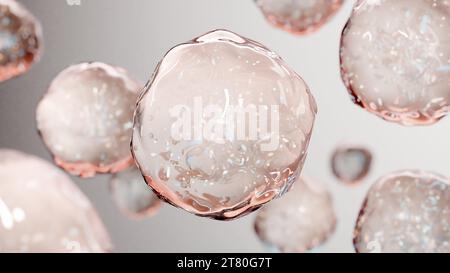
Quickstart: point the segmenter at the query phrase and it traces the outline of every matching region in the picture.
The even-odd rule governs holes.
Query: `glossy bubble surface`
[[[302,168],[316,112],[316,105],[304,81],[274,53],[258,43],[224,30],[218,30],[206,34],[192,41],[173,48],[162,60],[139,102],[136,111],[132,147],[135,158],[149,185],[170,203],[198,215],[224,220],[244,215],[285,192],[290,186]]]
[[[315,31],[328,21],[336,12],[341,6],[344,0],[255,0],[255,1],[269,22],[275,26],[295,34],[306,34]]]
[[[351,17],[343,32],[341,47],[341,57],[342,77],[355,102],[367,110],[386,120],[406,125],[423,125],[435,123],[447,114],[450,106],[450,38],[448,34],[450,30],[450,1],[422,0],[359,0],[356,5]]]
[[[365,200],[356,224],[354,235],[354,245],[357,252],[450,252],[450,181],[442,176],[419,171],[405,171],[387,175],[375,183],[370,190]]]
[[[0,150],[0,252],[103,252],[111,250],[111,244],[108,234],[96,212],[87,198],[63,172],[44,161],[33,156],[10,150]]]
[[[133,167],[113,175],[110,181],[110,188],[111,194],[117,206],[122,212],[124,214],[133,219],[140,219],[152,216],[159,210],[161,203],[160,199],[155,195],[151,189],[146,183],[140,172],[137,168]]]
[[[362,147],[354,146],[343,146],[335,150],[332,156],[331,163],[333,174],[341,181],[347,184],[352,184],[360,182],[366,177],[370,170],[372,162],[372,155],[370,151]]]
[[[42,41],[42,32],[40,23],[24,6],[13,0],[0,0],[0,82],[4,81],[22,74],[28,71],[33,64],[38,61],[43,50]]]
[[[124,169],[132,164],[132,160],[129,147],[131,138],[133,114],[140,88],[138,83],[132,79],[128,73],[121,68],[97,62],[93,63],[84,63],[72,66],[61,72],[53,81],[37,107],[37,126],[44,142],[54,157],[56,163],[70,173],[84,177],[90,177],[98,173],[114,173]]]
[[[292,190],[282,197],[265,206],[259,211],[255,221],[255,230],[259,238],[264,242],[275,247],[283,252],[305,252],[319,246],[325,242],[334,231],[336,226],[336,218],[330,193],[324,187],[317,183],[304,179],[299,179],[294,185]]]

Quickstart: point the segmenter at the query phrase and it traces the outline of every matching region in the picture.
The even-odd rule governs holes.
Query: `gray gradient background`
[[[271,27],[264,19],[252,0],[81,0],[81,6],[68,6],[65,0],[21,0],[42,21],[45,38],[45,53],[41,61],[26,75],[0,84],[0,147],[13,148],[51,160],[35,129],[35,108],[40,97],[56,74],[69,65],[83,61],[101,61],[121,66],[127,69],[144,83],[148,80],[156,65],[165,52],[173,46],[216,28],[225,28],[258,41],[280,54],[308,83],[318,103],[319,112],[306,164],[303,173],[328,185],[332,191],[339,222],[336,234],[319,250],[327,252],[353,252],[352,241],[352,231],[359,207],[370,184],[383,174],[400,169],[415,168],[434,171],[450,177],[450,151],[449,147],[450,123],[448,117],[432,127],[407,128],[385,122],[369,114],[352,104],[340,79],[338,53],[340,32],[351,10],[352,0],[347,0],[345,6],[332,21],[316,34],[306,37],[297,37]],[[254,214],[232,222],[220,222],[196,217],[166,204],[156,217],[139,222],[128,220],[117,211],[108,193],[107,176],[86,180],[73,178],[96,206],[110,233],[117,252],[257,252],[265,250],[253,232]],[[361,186],[350,188],[341,185],[333,178],[329,165],[329,158],[334,148],[341,143],[358,143],[366,145],[374,151],[375,164],[367,180]]]

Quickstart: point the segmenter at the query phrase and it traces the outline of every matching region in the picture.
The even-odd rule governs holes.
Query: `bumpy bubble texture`
[[[42,32],[40,23],[24,6],[13,0],[0,0],[0,82],[7,80],[25,73],[39,59],[43,49],[42,42]]]
[[[89,201],[68,177],[58,169],[38,158],[11,150],[0,150],[0,252],[103,252],[112,250],[109,236],[95,210]]]
[[[387,175],[374,184],[366,197],[356,224],[354,236],[354,245],[357,252],[450,252],[450,181],[442,176],[419,171],[405,171]]]
[[[299,179],[293,186],[292,190],[278,200],[275,200],[262,208],[258,213],[255,222],[255,230],[258,236],[261,240],[269,245],[273,246],[283,252],[303,252],[314,249],[324,243],[334,231],[336,226],[336,219],[331,196],[323,186],[318,183],[313,183],[309,180],[305,179]]]
[[[124,214],[133,219],[140,219],[152,216],[157,212],[161,204],[160,200],[147,185],[139,170],[133,167],[113,175],[110,181],[110,188],[111,194],[117,206]]]
[[[305,34],[310,33],[318,29],[330,19],[342,5],[343,0],[255,0],[255,1],[269,22],[275,26],[295,34]]]
[[[372,156],[371,152],[367,149],[362,147],[354,146],[343,146],[336,149],[332,156],[331,163],[333,174],[341,181],[347,184],[352,184],[360,182],[366,177],[370,170],[372,162]]]
[[[341,46],[341,55],[342,77],[355,102],[367,110],[389,121],[407,125],[424,125],[434,123],[446,115],[450,107],[450,35],[450,0],[359,0],[356,5],[350,19],[343,32]]]
[[[90,177],[98,173],[113,173],[125,169],[133,163],[129,147],[132,131],[133,115],[140,88],[139,84],[134,80],[130,76],[124,69],[97,62],[94,63],[84,63],[72,66],[61,72],[53,81],[37,107],[37,126],[44,142],[54,157],[55,163],[70,173],[84,177]]]
[[[258,43],[224,30],[218,30],[206,34],[190,42],[178,46],[169,51],[160,64],[140,100],[136,111],[132,147],[135,158],[149,185],[168,202],[195,214],[223,220],[237,218],[257,208],[288,190],[302,168],[311,134],[316,111],[315,102],[304,81],[274,53]],[[182,121],[183,138],[173,134]],[[208,136],[206,127],[215,127],[213,136]],[[237,112],[243,110],[244,117]],[[221,125],[227,128],[222,132]]]

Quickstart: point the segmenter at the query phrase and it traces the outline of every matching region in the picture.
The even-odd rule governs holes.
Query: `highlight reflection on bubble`
[[[431,173],[420,171],[403,171],[390,174],[383,177],[374,184],[367,195],[358,218],[354,233],[354,246],[357,252],[399,252],[403,253],[442,252],[446,253],[450,252],[450,182],[447,178]]]
[[[377,1],[359,0],[354,8],[353,12],[342,34],[341,49],[341,65],[342,77],[354,101],[368,111],[388,121],[394,122],[405,125],[422,125],[433,124],[445,116],[450,108],[450,39],[448,34],[450,30],[450,1],[420,0],[381,0]]]
[[[129,147],[132,131],[132,120],[136,102],[140,89],[139,85],[124,69],[97,62],[92,63],[83,63],[71,66],[60,73],[53,81],[38,105],[36,115],[38,129],[44,142],[54,157],[55,163],[72,174],[84,177],[91,177],[98,173],[114,173],[124,169],[132,164],[132,160]]]
[[[134,157],[149,185],[171,204],[198,215],[223,220],[232,219],[246,214],[285,192],[299,174],[304,162],[316,112],[315,102],[305,82],[277,55],[260,44],[225,30],[216,30],[170,50],[160,64],[140,99],[136,110],[132,146]]]
[[[292,189],[284,196],[266,205],[259,211],[255,221],[255,229],[256,233],[261,240],[267,244],[272,245],[282,252],[307,252],[323,244],[331,235],[334,231],[336,226],[336,217],[333,206],[332,198],[329,192],[320,184],[306,179],[299,179],[294,184]]]
[[[64,173],[41,159],[15,151],[2,149],[0,153],[0,252],[106,252],[111,250],[111,242],[108,234],[96,211],[86,197]]]

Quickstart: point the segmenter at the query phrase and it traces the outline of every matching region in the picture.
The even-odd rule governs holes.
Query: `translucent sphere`
[[[334,231],[336,226],[336,218],[330,193],[322,186],[318,183],[303,179],[299,179],[288,193],[280,199],[276,200],[265,206],[259,211],[255,221],[255,229],[256,233],[261,240],[269,245],[273,246],[283,252],[305,252],[313,249],[324,243]]]
[[[343,146],[335,150],[332,156],[331,163],[333,173],[338,179],[344,183],[349,184],[354,184],[362,181],[366,177],[370,170],[372,161],[372,156],[371,152],[367,149],[362,147],[354,146]]]
[[[33,64],[37,62],[43,50],[42,41],[42,32],[40,23],[24,6],[13,0],[0,0],[0,82],[7,80],[20,75],[28,71]]]
[[[387,175],[374,184],[367,195],[358,218],[354,233],[354,245],[357,252],[450,252],[450,180],[436,174],[419,171],[404,171]]]
[[[37,126],[44,142],[54,157],[55,163],[72,174],[84,177],[91,177],[98,173],[114,173],[124,169],[133,163],[129,148],[132,132],[133,114],[140,89],[140,85],[134,80],[130,76],[124,69],[97,62],[94,63],[84,63],[72,66],[61,72],[53,81],[37,107]]]
[[[434,123],[446,115],[450,107],[450,30],[450,1],[422,0],[359,0],[354,8],[353,12],[343,32],[341,44],[341,67],[343,79],[355,102],[370,112],[386,120],[406,125],[424,125]]]
[[[315,102],[304,81],[277,55],[260,44],[225,30],[216,30],[171,49],[161,62],[140,99],[136,110],[132,144],[134,156],[147,182],[156,192],[170,203],[198,215],[224,220],[244,215],[287,191],[303,166],[316,112]]]
[[[110,181],[110,188],[111,194],[118,208],[127,216],[133,219],[140,219],[152,216],[159,210],[161,203],[160,199],[155,195],[151,189],[145,182],[140,172],[137,168],[133,167],[113,175]]]
[[[275,26],[295,34],[307,34],[318,29],[330,19],[342,5],[343,0],[255,0],[255,1],[269,22]]]
[[[96,211],[85,196],[63,172],[44,161],[33,156],[10,150],[0,150],[0,252],[106,252],[111,250],[111,244],[110,239]]]

